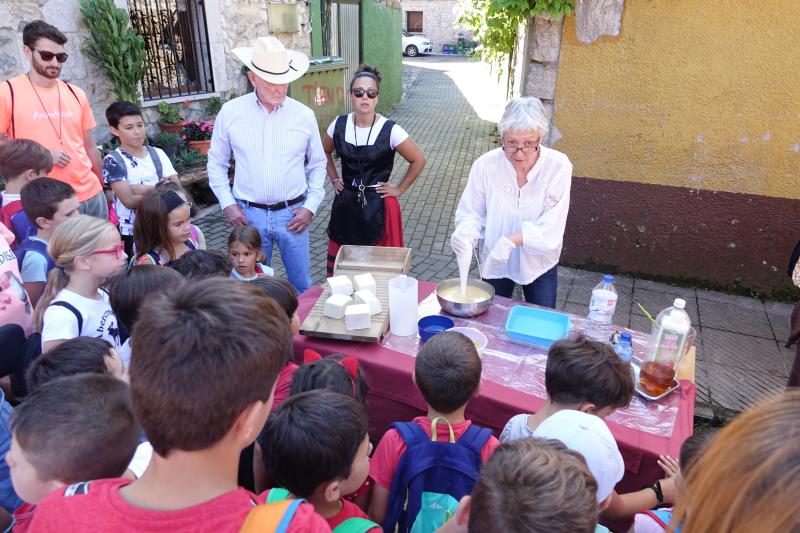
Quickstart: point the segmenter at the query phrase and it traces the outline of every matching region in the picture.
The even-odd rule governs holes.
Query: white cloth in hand
[[[451,247],[457,257],[470,256],[472,255],[475,242],[480,236],[466,228],[459,226],[451,236]]]

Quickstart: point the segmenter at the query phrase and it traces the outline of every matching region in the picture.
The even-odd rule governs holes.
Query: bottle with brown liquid
[[[640,371],[640,385],[642,389],[652,396],[657,396],[663,393],[672,386],[676,371],[681,359],[688,347],[689,333],[691,329],[691,320],[685,310],[686,301],[679,298],[674,300],[673,306],[660,312],[652,328],[648,350]]]

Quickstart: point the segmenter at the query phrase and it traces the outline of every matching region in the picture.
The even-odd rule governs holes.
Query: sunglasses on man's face
[[[375,99],[379,94],[378,90],[373,89],[369,89],[365,90],[361,88],[355,88],[350,91],[355,97],[360,98],[366,94],[369,99]]]
[[[68,58],[68,54],[64,52],[60,53],[55,53],[48,51],[36,49],[32,49],[36,52],[38,52],[41,58],[45,62],[50,62],[54,58],[60,63],[65,63]]]

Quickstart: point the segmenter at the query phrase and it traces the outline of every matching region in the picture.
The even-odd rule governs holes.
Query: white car
[[[419,53],[429,53],[433,52],[431,40],[421,35],[412,35],[403,29],[402,36],[402,48],[403,54],[412,57],[419,55]]]

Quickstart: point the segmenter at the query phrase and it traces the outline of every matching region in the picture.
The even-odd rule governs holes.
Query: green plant
[[[186,149],[170,157],[171,162],[176,170],[180,170],[186,167],[195,165],[204,164],[207,162],[207,157],[192,149]]]
[[[83,21],[92,36],[85,41],[84,51],[91,60],[99,66],[110,82],[114,92],[119,99],[134,102],[139,102],[139,81],[144,77],[146,61],[146,56],[144,39],[131,27],[128,15],[124,10],[116,7],[112,0],[80,0],[80,9]]]
[[[575,4],[574,0],[460,0],[458,23],[471,30],[475,39],[480,43],[475,52],[485,61],[498,65],[507,57],[512,56],[516,45],[518,28],[530,18],[544,13],[555,19],[574,13]]]
[[[221,108],[223,103],[220,97],[215,96],[208,99],[206,103],[205,113],[209,118],[213,119],[217,115]]]
[[[181,123],[182,117],[176,108],[170,104],[162,101],[157,105],[157,109],[163,122],[169,124],[176,124]]]
[[[185,141],[192,141],[211,140],[213,129],[213,123],[208,121],[186,121],[183,123],[182,138]]]
[[[182,144],[183,141],[179,135],[172,133],[165,132],[161,132],[151,137],[150,144],[159,148],[172,147]]]

